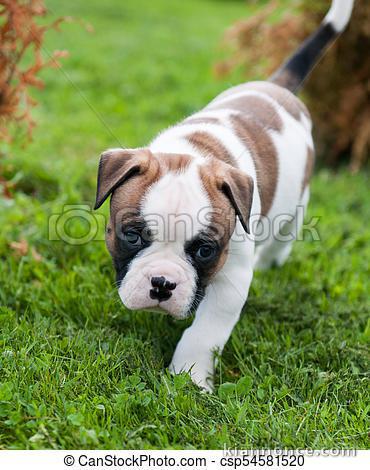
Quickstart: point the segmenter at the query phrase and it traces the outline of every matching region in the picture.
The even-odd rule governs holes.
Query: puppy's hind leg
[[[302,196],[301,203],[297,207],[295,215],[282,224],[275,236],[264,245],[257,246],[255,257],[255,269],[260,270],[267,269],[274,265],[281,266],[285,263],[291,253],[294,241],[296,240],[302,227],[307,206],[309,198],[309,190],[307,187]]]

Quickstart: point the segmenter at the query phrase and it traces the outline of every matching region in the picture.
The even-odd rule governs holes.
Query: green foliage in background
[[[159,130],[186,116],[242,77],[235,73],[231,82],[214,80],[211,65],[221,56],[218,45],[224,29],[252,9],[241,2],[161,0],[49,1],[48,5],[54,16],[71,15],[91,22],[95,32],[89,33],[77,23],[64,25],[62,33],[48,33],[46,50],[67,49],[71,54],[61,71],[45,71],[46,90],[40,93],[34,142],[25,148],[13,146],[1,163],[8,178],[17,184],[13,199],[0,199],[0,404],[0,448],[191,448],[254,447],[369,448],[368,428],[369,394],[369,234],[368,174],[318,172],[314,178],[309,216],[319,216],[320,241],[296,242],[290,261],[282,268],[256,274],[244,313],[231,338],[217,370],[215,395],[202,394],[185,375],[172,377],[164,370],[185,325],[155,314],[127,312],[120,303],[114,285],[114,273],[104,243],[98,240],[78,247],[47,239],[49,216],[62,212],[64,204],[93,203],[98,154],[108,146],[142,146]],[[19,246],[10,242],[28,241],[27,253],[21,256]],[[71,230],[81,234],[83,229],[75,223]],[[105,206],[100,213],[106,217],[109,208]]]

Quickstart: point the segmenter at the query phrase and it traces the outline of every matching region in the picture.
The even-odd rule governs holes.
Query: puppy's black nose
[[[159,276],[161,277],[152,277],[151,279],[151,283],[154,288],[158,288],[162,289],[163,288],[169,290],[173,290],[176,288],[176,284],[177,283],[168,281],[164,276]]]
[[[176,283],[168,281],[164,276],[157,277],[151,277],[151,283],[153,287],[150,291],[150,298],[155,299],[162,301],[168,300],[172,296],[172,292],[176,287]]]

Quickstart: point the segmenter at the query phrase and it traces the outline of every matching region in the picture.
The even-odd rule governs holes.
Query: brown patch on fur
[[[212,135],[206,132],[201,131],[197,131],[186,136],[185,137],[191,145],[192,145],[203,154],[207,156],[213,157],[217,159],[230,164],[231,165],[236,165],[233,157],[220,141]]]
[[[222,268],[226,262],[228,254],[229,245],[228,242],[222,250],[217,261],[217,262],[212,268],[209,273],[209,276],[208,280],[213,278]]]
[[[152,155],[148,149],[140,149],[132,150],[119,149],[115,150],[108,150],[101,155],[98,172],[95,209],[99,208],[109,196],[113,193],[115,189],[133,176],[144,173],[149,167]]]
[[[278,163],[276,149],[271,138],[263,127],[255,121],[246,119],[239,115],[235,115],[230,118],[233,124],[234,130],[236,134],[248,149],[251,153],[255,165],[257,178],[257,185],[261,200],[261,215],[265,216],[271,207],[276,190],[278,174]]]
[[[180,123],[185,125],[188,124],[220,124],[220,120],[218,118],[212,117],[191,117]]]
[[[201,180],[206,191],[209,196],[209,200],[212,201],[213,212],[211,217],[210,226],[221,248],[221,252],[216,264],[212,266],[208,274],[206,281],[212,278],[224,265],[227,259],[229,240],[235,228],[236,222],[236,217],[235,212],[231,206],[226,196],[218,189],[214,172],[214,169],[207,166],[200,166],[199,171]]]
[[[147,167],[143,172],[134,176],[126,181],[120,186],[116,188],[111,197],[110,210],[110,219],[108,227],[109,229],[106,234],[106,242],[108,249],[113,257],[118,253],[118,245],[117,234],[121,233],[122,222],[125,221],[125,224],[129,222],[137,221],[140,215],[140,204],[143,197],[149,187],[160,178],[161,170],[158,159],[151,154]]]
[[[186,170],[192,161],[191,155],[181,154],[159,153],[155,154],[155,158],[157,158],[160,165],[162,174],[165,172],[181,172]]]
[[[247,84],[245,89],[259,91],[268,95],[272,98],[290,114],[297,120],[300,120],[300,116],[302,112],[310,120],[310,115],[305,105],[291,92],[285,88],[275,84],[268,82],[252,82]]]
[[[245,95],[234,98],[230,95],[228,100],[219,104],[217,101],[209,106],[210,109],[220,109],[224,108],[239,111],[259,122],[266,128],[272,129],[276,131],[281,131],[283,127],[283,123],[281,118],[273,105],[266,100],[258,96]]]
[[[307,151],[306,163],[303,177],[302,184],[301,196],[302,196],[304,191],[308,185],[313,172],[314,166],[315,157],[314,150],[309,147],[308,146]]]
[[[248,221],[253,198],[253,181],[248,175],[241,173],[238,169],[231,166],[220,161],[215,161],[199,167],[199,172],[202,183],[212,203],[213,211],[211,217],[209,230],[213,232],[210,236],[216,237],[221,248],[221,252],[216,264],[212,266],[208,274],[210,280],[223,266],[226,261],[228,253],[229,241],[235,228],[237,212],[240,220],[243,218],[243,226],[248,225]],[[235,208],[237,204],[240,208]]]

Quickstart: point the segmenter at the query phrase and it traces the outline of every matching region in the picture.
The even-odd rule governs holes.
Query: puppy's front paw
[[[207,362],[208,367],[204,364],[200,364],[199,361],[184,360],[182,361],[175,357],[174,357],[170,365],[169,364],[169,369],[172,374],[178,374],[182,372],[186,372],[189,373],[192,381],[205,392],[212,393],[214,388],[213,383],[212,373],[210,372],[213,368],[212,359]]]

